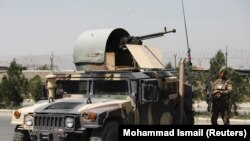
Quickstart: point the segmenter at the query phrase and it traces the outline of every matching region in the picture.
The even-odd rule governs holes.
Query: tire
[[[13,141],[30,141],[30,139],[29,134],[27,130],[15,130],[13,138]]]
[[[119,127],[118,123],[113,121],[109,122],[108,122],[105,126],[102,133],[102,137],[103,141],[118,141],[119,131],[118,132]]]
[[[118,126],[119,127],[118,123],[114,121],[111,121],[107,123],[102,130],[93,130],[90,138],[90,141],[118,141],[118,137],[119,133],[118,128],[119,130]]]
[[[172,112],[173,118],[173,124],[175,125],[179,125],[188,124],[188,120],[185,112],[183,108],[182,111],[182,113],[179,112],[181,112],[180,106],[178,104],[174,109],[173,114]],[[182,117],[180,117],[181,115],[182,114]]]

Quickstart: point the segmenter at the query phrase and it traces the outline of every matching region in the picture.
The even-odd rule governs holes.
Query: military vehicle
[[[192,103],[192,88],[184,83],[185,59],[181,60],[180,65],[180,80],[164,68],[163,60],[163,56],[160,51],[154,48],[143,45],[142,40],[158,37],[168,33],[175,32],[175,30],[161,32],[144,36],[134,37],[129,35],[127,31],[121,28],[112,29],[90,30],[83,33],[78,37],[73,56],[77,71],[64,73],[60,72],[56,72],[46,77],[46,95],[48,100],[40,101],[32,106],[19,109],[13,112],[12,123],[16,125],[13,141],[39,140],[56,141],[62,140],[69,141],[100,140],[107,141],[118,141],[118,128],[120,124],[149,124],[165,125],[174,124],[193,124]]]

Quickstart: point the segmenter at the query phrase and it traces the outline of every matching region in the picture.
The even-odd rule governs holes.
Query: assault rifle
[[[212,94],[213,96],[212,91],[212,83],[213,85],[212,81],[210,81],[208,89],[209,89],[207,95],[206,96],[206,100],[208,105],[207,110],[209,112],[211,112],[212,108],[212,102],[213,98]]]

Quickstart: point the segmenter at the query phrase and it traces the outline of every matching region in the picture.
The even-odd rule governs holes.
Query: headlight
[[[34,125],[33,124],[33,116],[29,115],[27,115],[26,117],[25,115],[24,123],[25,121],[25,125],[30,126]]]
[[[68,128],[72,128],[74,125],[74,118],[72,117],[66,117],[65,120],[65,126]]]
[[[94,122],[96,120],[97,116],[97,114],[93,112],[87,112],[89,113],[83,112],[82,114],[82,118],[87,121],[91,121]]]

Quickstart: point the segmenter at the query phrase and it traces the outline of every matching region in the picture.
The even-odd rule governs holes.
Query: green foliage
[[[192,71],[190,75],[187,78],[188,81],[192,86],[194,94],[194,98],[197,100],[205,100],[206,94],[209,93],[211,86],[210,82],[212,82],[218,78],[218,73],[221,67],[226,65],[226,61],[225,56],[221,50],[220,50],[216,53],[215,57],[211,58],[210,63],[210,68],[208,72],[202,71]],[[228,71],[227,78],[232,81],[233,91],[231,97],[231,106],[235,113],[237,113],[238,105],[239,102],[248,101],[250,101],[250,80],[249,76],[245,78],[240,76],[239,75],[239,74],[229,67],[228,69],[227,67],[227,73]]]
[[[7,77],[5,74],[4,77],[3,76],[2,81],[0,91],[2,97],[2,101],[4,101],[6,106],[20,106],[20,105],[23,101],[23,99],[22,94],[26,94],[28,93],[27,88],[27,84],[28,80],[26,79],[22,73],[22,68],[21,66],[17,64],[15,60],[13,60],[10,64],[10,65],[7,71]]]
[[[29,91],[28,88],[29,86],[28,81],[29,83],[28,78],[27,80],[23,74],[22,77],[20,81],[22,82],[20,82],[22,89],[22,93],[25,98],[29,98],[29,94],[28,96],[29,93]]]
[[[208,81],[213,81],[217,79],[217,75],[219,71],[222,66],[225,66],[226,62],[224,61],[226,61],[224,53],[223,54],[222,50],[220,50],[216,53],[215,57],[211,58],[210,61],[210,67],[209,72],[210,76],[208,77]]]
[[[249,103],[250,99],[250,80],[249,76],[245,78],[243,83],[245,83],[243,84],[247,87],[245,87],[246,89],[246,93],[243,100],[246,101],[248,101]]]
[[[0,92],[0,109],[1,107],[1,103],[3,99],[3,97],[1,91]],[[0,90],[2,89],[2,85],[1,87],[2,83],[0,83]]]
[[[247,89],[249,89],[249,83],[245,82],[244,78],[239,76],[239,74],[235,72],[231,67],[227,68],[227,79],[231,80],[233,88],[233,91],[231,97],[231,103],[234,107],[234,109],[237,109],[237,103],[243,101],[245,96],[248,92]],[[224,55],[222,51],[220,49],[215,56],[215,57],[210,60],[210,66],[209,75],[211,76],[206,79],[213,81],[218,78],[217,76],[218,72],[222,66],[225,66],[226,62],[225,62],[226,60]]]
[[[38,101],[40,97],[40,93],[42,88],[42,81],[40,76],[38,75],[36,75],[36,76],[32,78],[29,82],[29,91],[32,97],[35,101]]]
[[[168,62],[165,67],[167,69],[173,69],[171,62]]]
[[[233,87],[232,99],[235,101],[241,102],[243,99],[242,100],[243,96],[242,93],[245,93],[245,86],[243,80],[233,69],[229,68],[228,69],[228,78],[231,80]]]
[[[195,95],[194,96],[195,99],[198,100],[204,100],[205,87],[207,86],[205,84],[206,80],[206,72],[200,71],[194,71],[190,73],[187,77],[188,83],[192,85],[192,88]]]

